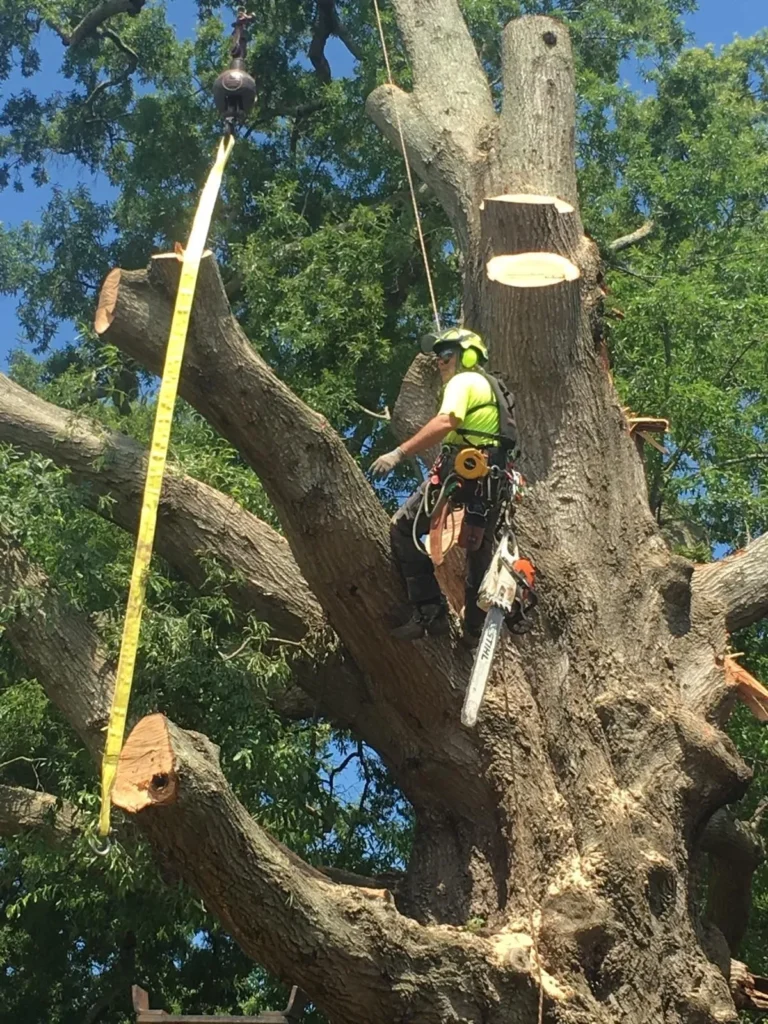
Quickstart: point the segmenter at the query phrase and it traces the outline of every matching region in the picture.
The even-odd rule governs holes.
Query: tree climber
[[[477,606],[477,592],[492,558],[494,533],[503,490],[507,454],[516,444],[512,398],[500,382],[479,368],[488,358],[483,340],[470,330],[453,328],[431,339],[444,388],[439,412],[413,436],[375,461],[371,471],[376,475],[386,475],[405,458],[419,454],[440,443],[445,447],[426,481],[407,499],[393,518],[390,529],[392,553],[404,576],[408,597],[413,607],[409,621],[391,631],[394,638],[410,640],[447,633],[449,626],[446,601],[440,591],[432,561],[417,539],[429,531],[431,517],[440,509],[427,507],[430,490],[445,484],[451,473],[454,489],[448,498],[452,505],[465,505],[465,515],[459,542],[467,551],[463,632],[465,641],[472,646],[479,636],[486,613]],[[484,476],[456,480],[456,456],[468,449],[479,457],[484,469]]]

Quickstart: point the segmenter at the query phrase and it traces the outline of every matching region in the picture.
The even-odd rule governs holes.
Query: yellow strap
[[[215,164],[210,173],[200,200],[184,256],[158,399],[144,494],[113,698],[102,765],[102,784],[99,834],[106,837],[110,829],[110,801],[122,746],[139,639],[147,576],[152,554],[159,502],[170,438],[173,414],[196,283],[212,217],[226,165],[234,144],[234,138],[221,139]]]

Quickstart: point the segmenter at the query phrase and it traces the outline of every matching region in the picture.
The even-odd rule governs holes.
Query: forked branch
[[[313,36],[309,48],[308,55],[320,79],[326,83],[331,81],[331,69],[324,51],[328,39],[332,34],[342,41],[357,60],[361,60],[362,52],[353,39],[349,31],[340,19],[336,6],[336,0],[317,0],[316,16],[313,28]]]
[[[65,44],[70,47],[75,47],[88,37],[93,36],[103,23],[120,14],[126,13],[134,16],[140,13],[147,0],[105,0],[86,14],[70,33],[63,30],[59,27],[55,29]]]
[[[405,793],[416,804],[428,797],[431,807],[462,799],[462,813],[477,815],[490,797],[488,782],[483,776],[475,743],[457,740],[459,694],[469,665],[444,642],[429,641],[415,647],[390,642],[391,610],[403,600],[402,585],[394,573],[389,551],[386,517],[372,490],[340,439],[323,418],[303,404],[265,365],[234,319],[215,262],[209,257],[202,262],[180,386],[181,393],[236,447],[259,476],[275,508],[301,570],[358,667],[366,674],[370,721],[379,720],[376,740],[366,737],[384,757]],[[180,266],[174,256],[154,259],[148,271],[112,271],[102,290],[95,326],[100,335],[157,373],[161,369]],[[415,771],[415,750],[422,762]]]

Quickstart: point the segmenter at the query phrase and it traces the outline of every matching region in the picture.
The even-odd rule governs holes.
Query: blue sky
[[[698,11],[686,18],[687,26],[694,36],[696,46],[712,42],[718,47],[731,41],[735,35],[747,37],[768,25],[768,4],[763,0],[700,0]],[[8,189],[0,193],[0,222],[9,226],[25,221],[36,221],[40,211],[50,197],[50,187],[40,189],[32,186],[20,194]],[[57,75],[62,53],[61,42],[49,33],[42,43],[43,70],[32,82],[43,96],[57,89],[61,81]],[[19,343],[19,329],[15,314],[16,299],[0,295],[0,370],[6,369],[8,353]],[[48,168],[52,181],[65,189],[79,181],[89,184],[97,197],[105,198],[110,194],[104,176],[93,178],[81,170],[63,161]],[[196,4],[191,0],[167,0],[168,16],[179,32],[185,36],[193,33]],[[347,52],[335,41],[331,41],[327,53],[337,74],[342,73],[349,64]],[[17,77],[5,82],[0,97],[7,96],[18,88],[22,80]],[[60,335],[64,341],[73,336],[74,329],[65,327]]]

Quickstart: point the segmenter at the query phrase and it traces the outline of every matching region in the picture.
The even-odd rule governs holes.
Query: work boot
[[[422,638],[427,634],[434,636],[445,635],[449,632],[449,623],[446,606],[441,602],[426,602],[416,606],[409,620],[402,625],[390,631],[394,638],[402,640],[414,640]]]

